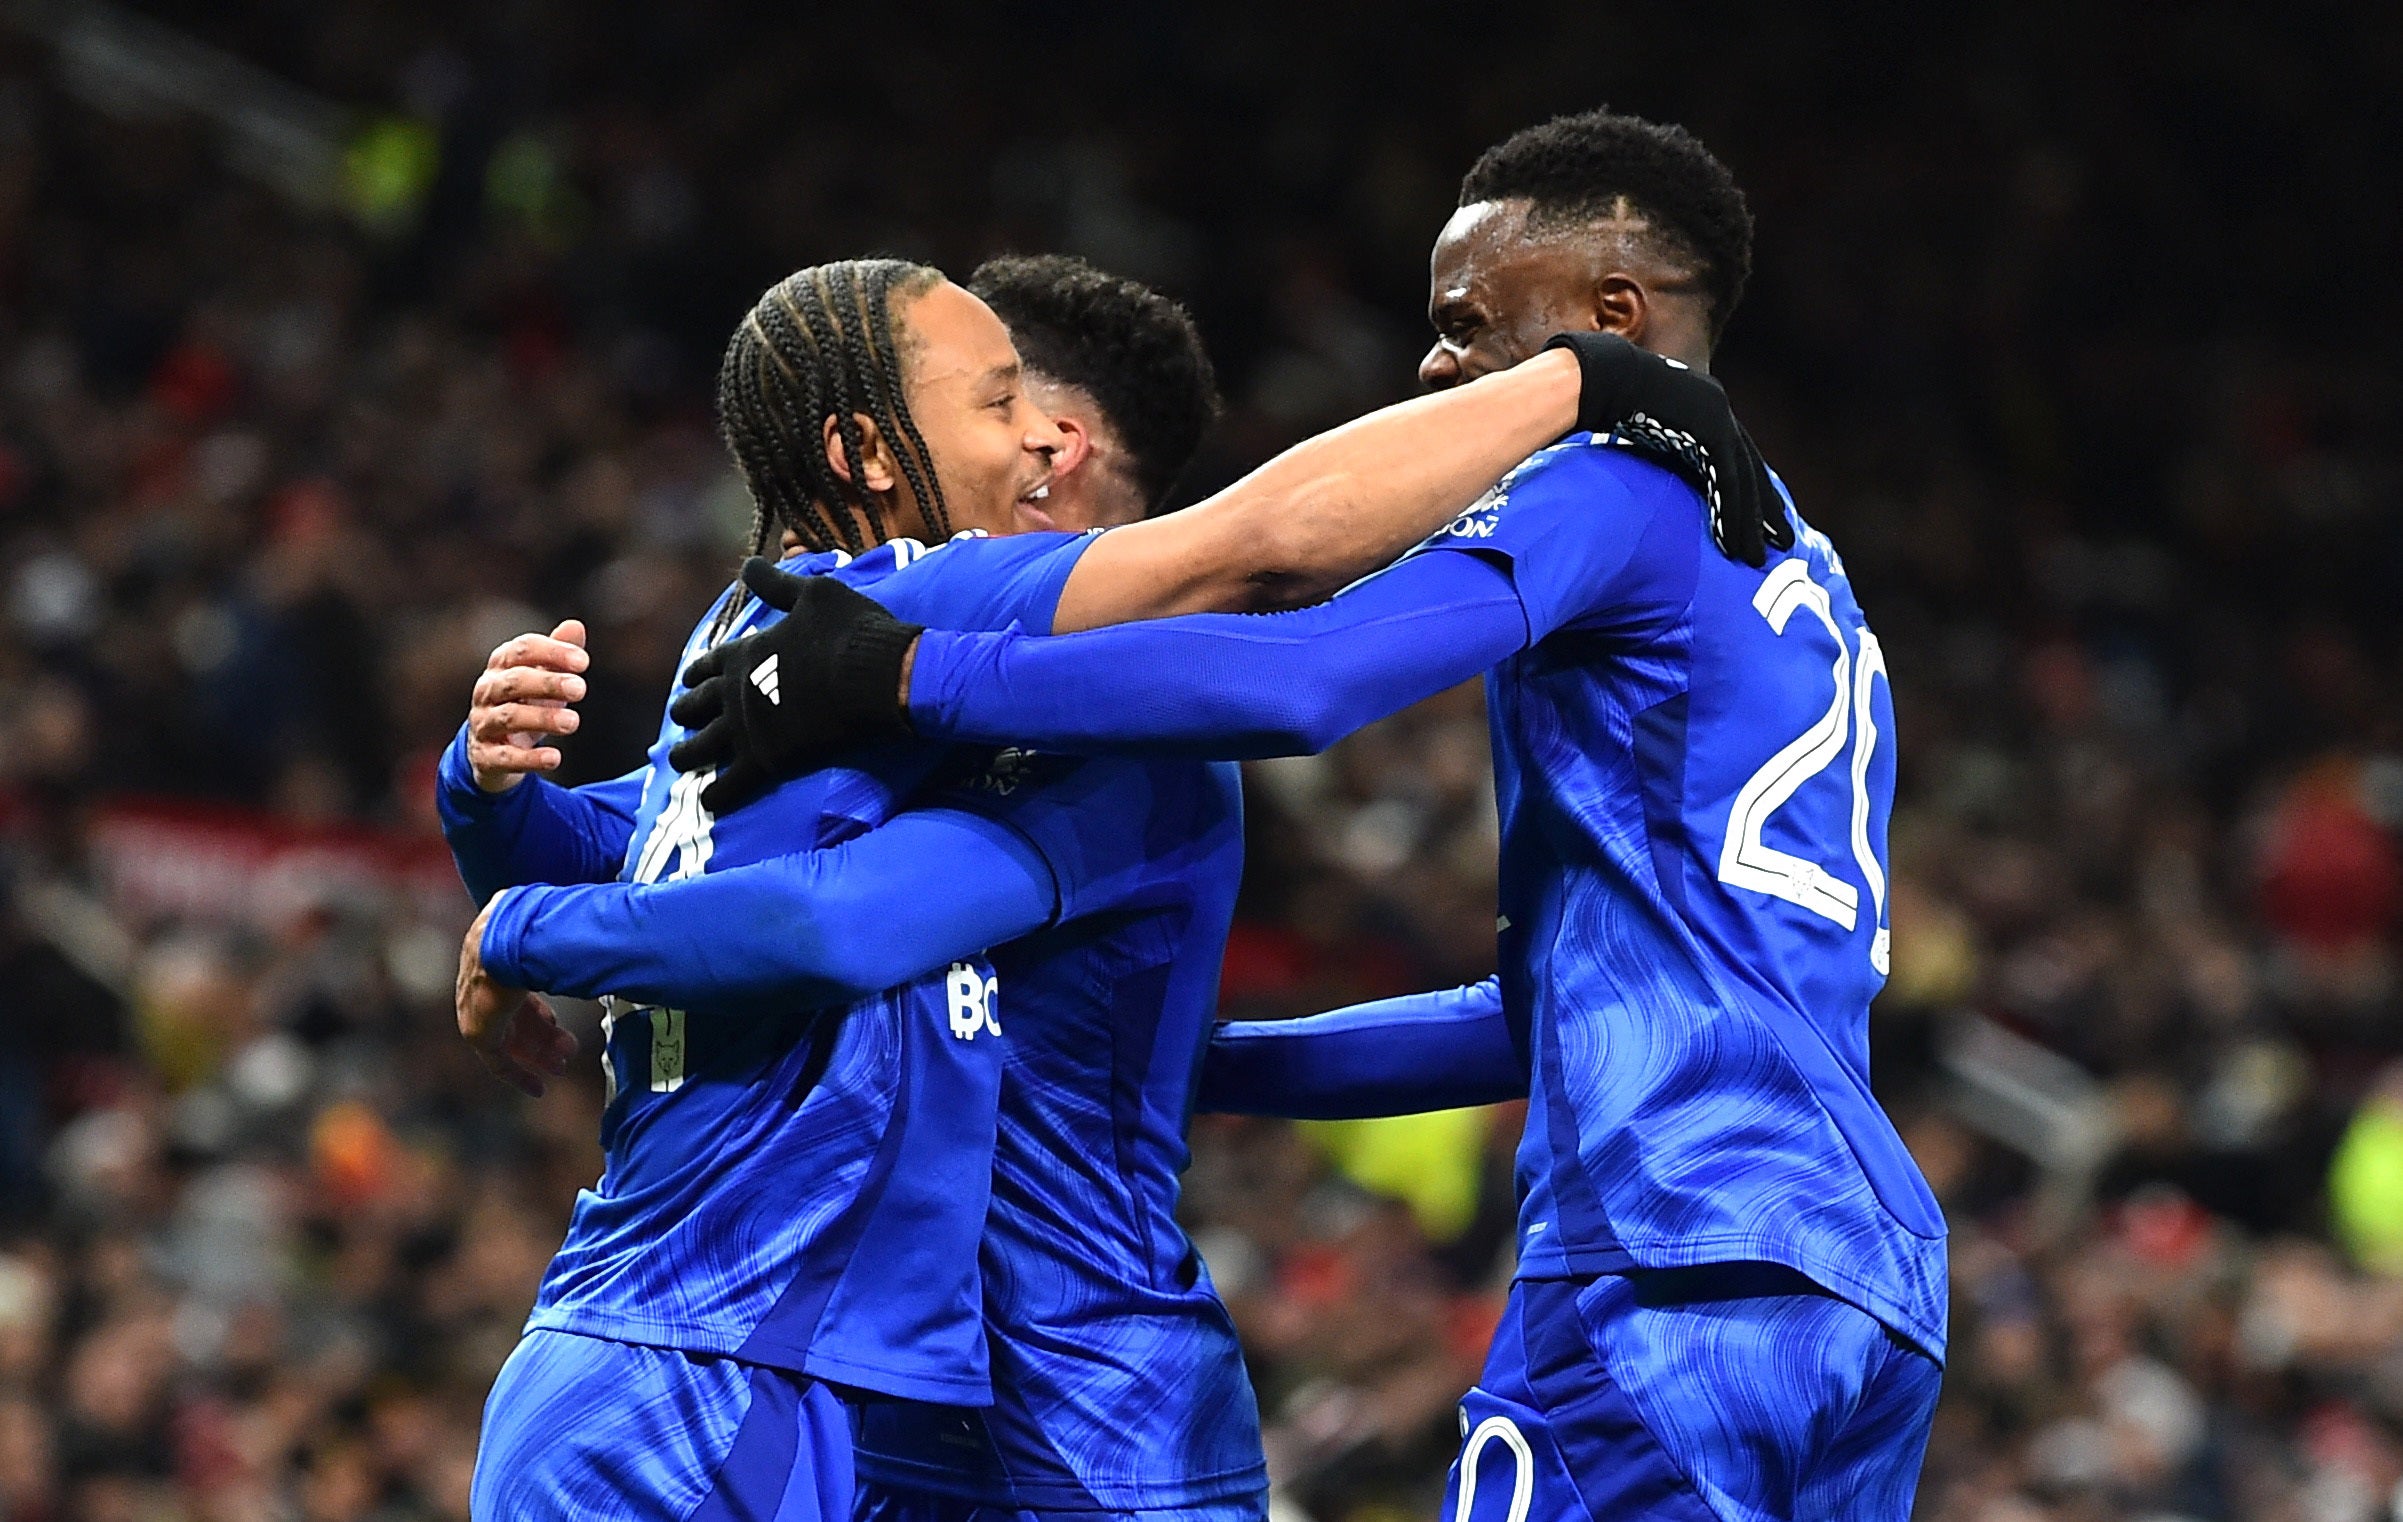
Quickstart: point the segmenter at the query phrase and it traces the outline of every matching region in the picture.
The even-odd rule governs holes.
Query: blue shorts
[[[1464,1446],[1447,1483],[1444,1522],[1619,1522],[1628,1518],[1680,1522],[1787,1522],[1791,1519],[1843,1518],[1850,1522],[1908,1522],[1940,1382],[1940,1367],[1862,1311],[1774,1265],[1731,1264],[1514,1285],[1485,1369],[1460,1406]]]
[[[854,1496],[850,1407],[823,1384],[805,1376],[729,1360],[546,1330],[526,1333],[501,1370],[487,1402],[470,1500],[474,1522],[549,1522],[553,1519],[638,1519],[642,1522],[849,1522]]]
[[[1187,1507],[1131,1510],[1027,1510],[864,1481],[860,1483],[857,1522],[1266,1522],[1266,1493]]]

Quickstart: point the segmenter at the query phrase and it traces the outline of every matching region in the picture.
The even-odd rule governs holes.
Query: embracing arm
[[[1204,1061],[1196,1107],[1199,1111],[1314,1119],[1373,1118],[1496,1103],[1528,1096],[1528,1068],[1504,1021],[1497,980],[1490,978],[1474,986],[1383,1000],[1290,1020],[1222,1022],[1214,1032]]]
[[[1059,900],[1050,866],[1014,828],[964,809],[930,808],[910,811],[852,841],[667,883],[513,888],[494,902],[480,952],[486,969],[501,984],[581,997],[613,995],[648,1004],[701,1008],[776,999],[798,1005],[840,1004],[900,984],[1040,928],[1051,920]]]
[[[479,789],[467,758],[468,732],[464,727],[444,753],[437,768],[436,801],[445,836],[463,881],[478,905],[505,887],[529,883],[595,883],[611,881],[622,867],[640,803],[646,768],[609,781],[568,790],[539,777],[526,777],[503,793]]]
[[[1280,614],[1196,616],[1053,637],[929,630],[922,636],[909,681],[909,717],[920,735],[1018,744],[1041,750],[1236,759],[1316,752],[1360,726],[1477,675],[1527,643],[1529,628],[1508,571],[1479,555],[1437,551],[1412,557],[1319,606]]]
[[[1059,633],[1193,612],[1265,611],[1314,603],[1398,556],[1443,526],[1522,459],[1579,426],[1580,372],[1573,355],[1556,350],[1460,387],[1387,407],[1292,447],[1215,496],[1192,508],[1104,533],[1083,553],[1062,589],[1052,629]]]

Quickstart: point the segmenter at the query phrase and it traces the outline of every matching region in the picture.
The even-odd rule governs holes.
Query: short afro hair
[[[1551,230],[1627,215],[1643,220],[1659,254],[1689,269],[1708,299],[1710,336],[1715,340],[1740,301],[1751,267],[1753,222],[1744,196],[1729,169],[1685,129],[1599,108],[1522,130],[1482,154],[1463,179],[1459,204],[1526,199],[1531,229]]]
[[[1222,409],[1214,371],[1192,318],[1179,304],[1136,281],[1107,274],[1082,260],[1060,255],[996,257],[975,270],[968,287],[1003,319],[1027,368],[1088,393],[1126,448],[1148,512],[1159,513]]]

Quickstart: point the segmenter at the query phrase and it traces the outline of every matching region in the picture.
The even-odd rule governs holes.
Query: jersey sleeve
[[[1676,528],[1699,528],[1704,510],[1698,495],[1674,474],[1605,440],[1583,434],[1534,455],[1413,553],[1461,552],[1506,566],[1528,619],[1528,643],[1534,643],[1565,627],[1635,611],[1663,553],[1675,556]]]
[[[502,794],[489,794],[477,787],[466,758],[467,731],[463,726],[439,761],[435,783],[437,811],[461,877],[478,905],[506,886],[538,882],[571,883],[606,882],[619,874],[631,838],[648,768],[600,783],[569,789],[532,775]]]
[[[1528,1096],[1529,1064],[1506,1024],[1497,979],[1475,985],[1372,1002],[1296,1019],[1221,1023],[1212,1036],[1201,1071],[1197,1110],[1314,1120],[1374,1118],[1503,1102]]]
[[[807,1006],[845,1003],[923,975],[1044,926],[1054,918],[1059,898],[1048,864],[1018,832],[976,813],[937,807],[913,810],[855,840],[664,883],[515,887],[495,900],[480,949],[488,972],[505,984],[578,997],[616,996],[670,1007],[709,1010],[772,1004]]]
[[[1030,533],[1001,537],[962,535],[934,548],[918,551],[899,569],[877,577],[867,563],[833,572],[882,604],[898,618],[936,628],[967,630],[1005,630],[1013,626],[1048,635],[1067,578],[1096,534]]]
[[[1029,746],[1048,751],[1232,760],[1316,752],[1362,725],[1472,677],[1525,645],[1528,626],[1507,564],[1467,556],[1421,554],[1357,583],[1329,602],[1282,614],[1196,614],[1055,636],[931,630],[920,639],[910,689],[910,719],[922,737]]]

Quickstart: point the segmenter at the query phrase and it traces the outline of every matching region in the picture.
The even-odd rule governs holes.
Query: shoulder
[[[894,540],[858,560],[842,574],[862,577],[858,584],[898,615],[937,627],[974,629],[1001,628],[1016,622],[1048,633],[1061,586],[1090,538],[1084,535],[1047,532],[991,537],[971,530],[933,547],[910,540]]]
[[[1618,497],[1650,507],[1663,499],[1694,496],[1693,488],[1673,472],[1611,435],[1576,433],[1526,459],[1494,488],[1504,500],[1526,501],[1573,493],[1591,497]]]
[[[1052,531],[1038,531],[996,536],[979,529],[967,529],[940,543],[929,546],[914,539],[896,539],[879,548],[875,556],[891,555],[890,569],[922,576],[944,568],[988,573],[1045,559],[1080,547],[1091,535]]]
[[[1698,501],[1684,480],[1605,436],[1578,433],[1527,458],[1429,540],[1430,547],[1508,550],[1513,543],[1548,537],[1565,528],[1584,538],[1620,539],[1668,503]]]

